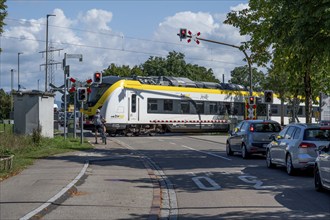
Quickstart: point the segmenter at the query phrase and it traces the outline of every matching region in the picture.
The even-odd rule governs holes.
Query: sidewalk
[[[97,144],[93,150],[81,152],[74,152],[55,156],[39,160],[33,165],[29,167],[19,174],[0,183],[0,219],[30,219],[70,219],[148,219],[152,218],[156,219],[159,211],[160,201],[155,200],[159,195],[159,191],[158,184],[152,179],[153,173],[151,169],[147,168],[144,161],[128,149],[124,148],[109,138],[107,145]],[[88,139],[93,142],[93,138]]]

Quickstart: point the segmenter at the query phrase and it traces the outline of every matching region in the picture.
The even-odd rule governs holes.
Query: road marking
[[[185,145],[181,145],[182,147],[195,151],[206,154],[212,156],[216,157],[230,161],[231,161],[231,159],[226,157],[225,157],[215,154],[203,151],[192,148]]]
[[[273,189],[277,187],[275,186],[262,186],[263,184],[263,182],[259,180],[258,180],[256,176],[242,175],[244,176],[239,176],[238,178],[244,182],[247,183],[256,184],[253,187],[256,189]]]
[[[193,177],[192,179],[199,188],[205,190],[212,190],[212,191],[221,189],[221,185],[220,187],[215,181],[210,178],[206,176],[196,176],[198,177]],[[201,179],[203,179],[207,181],[211,186],[205,186],[201,181]]]

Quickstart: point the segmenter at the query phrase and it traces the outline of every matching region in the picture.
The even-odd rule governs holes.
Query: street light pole
[[[46,25],[46,48],[45,52],[46,54],[45,58],[46,56],[45,72],[45,92],[47,92],[48,88],[46,87],[48,87],[47,83],[48,84],[47,80],[48,76],[48,18],[51,16],[55,16],[57,15],[47,14]]]
[[[11,69],[11,93],[10,91],[11,97],[11,112],[13,109],[13,77],[14,69]]]
[[[18,71],[17,69],[18,75],[18,91],[20,91],[20,55],[24,53],[20,52],[18,54]]]
[[[196,37],[197,40],[199,40],[214,43],[223,45],[228,46],[239,49],[240,50],[243,52],[246,58],[248,64],[249,70],[249,85],[250,83],[249,94],[251,96],[253,96],[252,81],[252,67],[250,58],[247,54],[244,48],[239,46],[226,43],[212,40]],[[187,38],[193,38],[192,36],[188,35],[187,34]],[[178,34],[179,36],[181,35],[179,34]]]

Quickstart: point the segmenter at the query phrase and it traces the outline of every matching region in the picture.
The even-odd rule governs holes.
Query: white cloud
[[[236,6],[234,6],[230,7],[230,10],[235,11],[239,11],[244,9],[249,8],[249,7],[248,3],[242,4],[244,3],[241,3]]]
[[[159,26],[155,33],[155,38],[157,41],[170,42],[174,42],[180,46],[170,45],[174,48],[172,49],[167,45],[163,45],[169,50],[175,50],[184,53],[187,61],[208,68],[212,68],[216,77],[221,80],[222,80],[224,73],[226,82],[230,77],[230,71],[237,66],[246,65],[242,60],[245,56],[242,52],[235,48],[207,42],[203,41],[198,45],[194,42],[187,43],[184,39],[181,43],[178,36],[172,33],[178,33],[180,28],[186,28],[192,32],[192,34],[201,33],[200,37],[206,39],[237,45],[246,40],[245,36],[240,36],[239,32],[236,28],[222,23],[225,19],[225,14],[217,14],[213,15],[208,13],[198,12],[199,13],[187,12],[180,12],[171,17],[167,17]]]
[[[61,62],[65,53],[82,54],[84,62],[80,63],[76,60],[68,60],[66,64],[70,65],[71,76],[83,80],[91,77],[94,72],[107,68],[111,63],[134,66],[143,63],[151,56],[166,56],[171,51],[184,52],[187,61],[208,68],[212,68],[217,77],[221,80],[224,73],[226,82],[229,78],[230,72],[234,67],[245,64],[242,60],[244,56],[238,49],[205,42],[198,45],[194,42],[188,44],[185,40],[181,42],[176,34],[181,27],[186,27],[194,33],[201,32],[201,37],[234,44],[242,42],[245,38],[240,36],[237,29],[223,24],[225,14],[211,14],[204,12],[198,12],[184,11],[165,18],[159,24],[151,38],[145,40],[128,37],[119,30],[113,30],[111,24],[113,16],[112,12],[99,9],[92,9],[81,13],[75,18],[69,18],[62,9],[54,9],[53,14],[57,17],[49,17],[49,39],[55,49],[63,49],[60,53],[54,52],[52,56],[55,62]],[[3,52],[1,56],[1,72],[7,72],[17,68],[17,52],[25,52],[21,57],[21,84],[28,89],[36,89],[37,81],[40,80],[40,89],[44,90],[44,69],[39,67],[46,61],[39,52],[45,50],[46,17],[35,20],[23,20],[19,22],[12,22],[3,34],[2,43]],[[54,66],[55,84],[59,86],[63,83],[63,73],[61,65]],[[8,92],[10,84],[5,82],[10,82],[9,74],[1,74],[1,86]],[[20,41],[17,37],[25,39]]]
[[[107,30],[107,31],[112,29],[108,26],[109,21],[110,23],[112,19],[112,13],[104,10],[98,9],[92,9],[90,10],[89,10],[85,13],[81,13],[78,17],[78,18],[84,26],[91,29],[91,30],[95,29],[101,31]]]

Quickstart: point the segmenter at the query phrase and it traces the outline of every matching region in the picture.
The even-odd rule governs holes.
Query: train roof
[[[228,83],[205,82],[197,81],[192,81],[191,79],[184,77],[162,76],[136,76],[130,77],[108,76],[104,76],[102,82],[108,84],[112,84],[122,79],[135,80],[139,81],[142,84],[158,85],[169,86],[175,86],[184,87],[201,88],[220,89],[224,90],[243,91],[248,91],[248,89],[244,86],[236,84]]]

